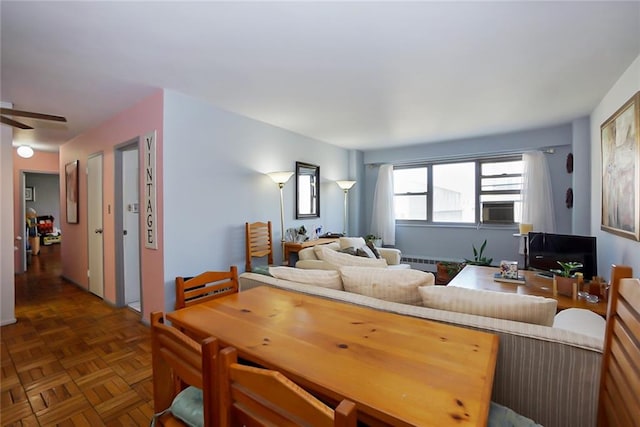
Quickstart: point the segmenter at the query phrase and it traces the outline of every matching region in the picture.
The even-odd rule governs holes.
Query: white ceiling
[[[67,125],[23,119],[37,130],[14,132],[14,144],[31,143],[34,148],[55,150],[62,143],[109,118],[161,87],[203,98],[222,108],[346,148],[372,149],[520,130],[561,123],[587,115],[640,53],[640,2],[292,2],[20,2],[0,1],[1,24],[1,100],[13,103],[14,108],[66,116]]]

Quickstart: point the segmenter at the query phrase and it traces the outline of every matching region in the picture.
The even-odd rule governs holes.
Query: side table
[[[308,247],[335,242],[339,240],[338,238],[319,238],[319,239],[302,242],[285,242],[284,247],[284,259],[290,267],[294,267],[297,260],[297,253],[301,250]],[[290,256],[295,253],[294,257]]]

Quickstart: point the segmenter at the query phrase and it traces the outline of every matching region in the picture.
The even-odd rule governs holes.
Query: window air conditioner
[[[482,223],[514,223],[514,201],[509,202],[482,202]]]

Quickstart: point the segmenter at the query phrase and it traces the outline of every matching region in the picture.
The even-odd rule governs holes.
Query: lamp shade
[[[26,146],[25,145],[18,147],[17,152],[18,155],[23,158],[30,158],[34,155],[34,151],[30,146]]]
[[[283,184],[287,182],[293,174],[295,172],[289,171],[280,171],[276,172],[271,172],[266,174],[276,183],[279,184]]]
[[[344,190],[348,190],[352,188],[356,183],[356,181],[342,180],[335,181],[339,187]]]

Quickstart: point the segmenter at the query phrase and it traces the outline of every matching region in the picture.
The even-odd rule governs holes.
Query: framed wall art
[[[35,201],[35,192],[34,187],[25,187],[25,201]]]
[[[79,161],[75,160],[65,165],[65,175],[66,197],[66,217],[67,223],[76,224],[79,222],[78,213],[78,193],[79,188],[78,175]]]
[[[630,239],[640,240],[640,95],[639,91],[609,118],[601,126],[602,174],[602,214],[601,229]]]

